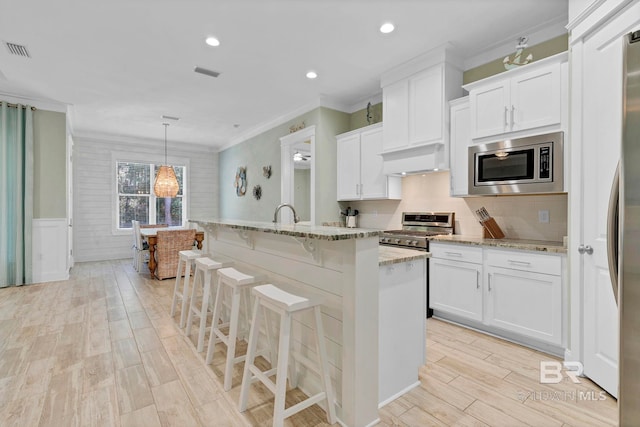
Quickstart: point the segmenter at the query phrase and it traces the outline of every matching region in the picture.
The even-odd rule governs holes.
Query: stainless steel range
[[[426,251],[428,251],[428,238],[432,236],[441,235],[450,235],[455,233],[455,213],[451,212],[404,212],[402,215],[402,229],[398,230],[391,230],[383,232],[379,239],[380,244],[391,246],[397,246]]]
[[[428,251],[429,247],[429,238],[438,235],[450,235],[455,233],[455,213],[451,212],[404,212],[402,215],[402,229],[398,230],[391,230],[383,232],[379,239],[381,245],[409,248],[424,251]],[[432,317],[433,311],[429,306],[429,262],[427,262],[426,285],[426,297],[427,317]]]

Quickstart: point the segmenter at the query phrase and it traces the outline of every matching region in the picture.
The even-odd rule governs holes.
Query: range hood
[[[383,158],[383,171],[384,175],[402,176],[440,170],[449,168],[445,161],[445,145],[442,143],[432,143],[434,144],[424,145],[380,153]]]

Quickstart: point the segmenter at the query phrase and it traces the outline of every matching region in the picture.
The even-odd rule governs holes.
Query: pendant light
[[[154,192],[157,197],[166,198],[172,198],[176,196],[179,190],[179,185],[173,167],[167,164],[167,128],[170,123],[162,123],[165,127],[165,164],[160,167],[157,172],[154,185]]]

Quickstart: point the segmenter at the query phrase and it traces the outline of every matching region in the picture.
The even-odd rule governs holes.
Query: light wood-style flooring
[[[134,271],[129,260],[75,264],[70,280],[0,290],[0,426],[271,426],[272,396],[261,384],[252,386],[248,410],[241,414],[236,410],[243,365],[236,365],[232,391],[223,392],[222,381],[225,352],[219,345],[212,365],[204,364],[204,355],[195,351],[196,327],[188,338],[169,315],[174,280],[157,281]],[[599,399],[601,390],[587,379],[581,379],[581,383],[539,384],[539,362],[556,358],[495,338],[430,318],[427,324],[427,363],[420,371],[421,385],[380,410],[381,426],[483,425],[496,426],[601,426],[617,424],[617,403],[606,393],[603,400],[584,400],[589,396]],[[324,412],[315,405],[288,419],[286,426],[312,426],[327,425]],[[300,391],[294,390],[288,394],[288,406],[304,398]]]

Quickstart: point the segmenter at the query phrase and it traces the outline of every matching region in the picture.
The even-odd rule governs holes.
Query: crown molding
[[[37,109],[58,112],[63,113],[67,113],[69,104],[59,102],[46,99],[42,99],[4,92],[0,92],[0,98],[4,101],[17,104],[25,104],[36,108]]]

